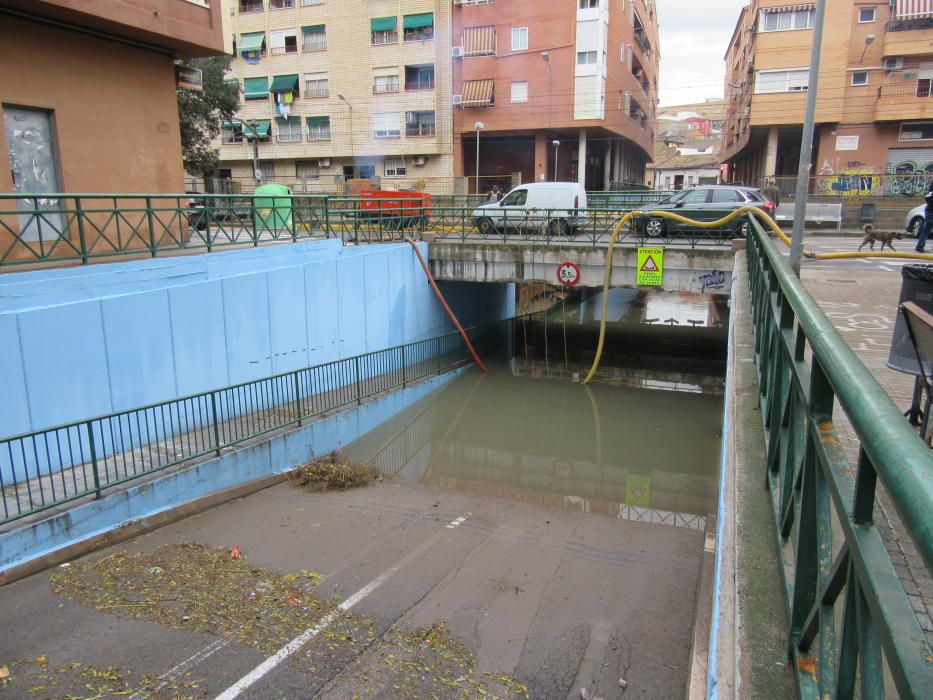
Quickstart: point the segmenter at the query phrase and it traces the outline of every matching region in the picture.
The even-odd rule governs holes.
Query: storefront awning
[[[373,32],[394,31],[397,26],[397,17],[391,17],[375,18],[371,19],[371,31]]]
[[[268,137],[271,126],[271,120],[267,119],[265,120],[256,120],[256,132],[255,137],[262,138]],[[250,138],[254,137],[253,131],[248,122],[243,122],[243,133],[245,137]]]
[[[274,76],[269,92],[274,93],[280,93],[293,92],[297,88],[299,76],[295,74],[293,75],[286,75]]]
[[[812,3],[801,3],[761,8],[761,12],[766,14],[775,13],[779,13],[795,11],[809,10],[815,8],[815,3],[811,2]]]
[[[404,17],[403,24],[403,29],[417,29],[427,27],[433,27],[434,23],[434,17],[433,13],[421,13],[423,14],[408,15]]]
[[[462,107],[483,107],[491,105],[493,101],[493,95],[494,81],[490,79],[474,80],[464,81],[462,97]]]
[[[495,26],[482,26],[478,27],[468,27],[464,29],[463,47],[465,55],[470,56],[495,54],[496,48],[496,35]]]
[[[261,51],[263,45],[265,41],[265,32],[259,32],[257,33],[249,33],[241,35],[241,37],[237,47],[239,52]]]
[[[895,8],[895,18],[900,20],[926,18],[933,17],[933,0],[897,0]]]
[[[268,77],[260,77],[256,78],[244,78],[243,95],[245,99],[260,99],[267,98],[269,92]]]

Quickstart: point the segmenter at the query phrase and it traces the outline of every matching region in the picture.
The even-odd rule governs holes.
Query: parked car
[[[532,229],[546,226],[551,235],[572,235],[586,223],[587,196],[585,190],[579,183],[564,182],[527,183],[513,189],[498,202],[485,204],[475,209],[472,215],[472,223],[484,235],[506,232],[510,230]]]
[[[647,204],[642,208],[646,211],[672,211],[685,217],[700,221],[713,221],[721,218],[729,211],[749,205],[757,206],[770,215],[774,215],[777,206],[757,188],[727,185],[709,185],[683,190],[655,204]],[[682,234],[690,227],[675,221],[659,217],[649,217],[640,224],[644,233],[651,237]],[[745,237],[748,233],[748,222],[738,219],[731,223],[734,236]]]
[[[925,204],[921,204],[909,211],[906,216],[905,221],[905,229],[909,235],[918,238],[925,218]]]

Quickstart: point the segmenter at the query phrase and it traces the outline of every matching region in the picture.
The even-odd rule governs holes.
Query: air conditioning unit
[[[753,65],[755,57],[754,53],[750,54],[747,59],[747,64],[749,65]]]
[[[319,167],[330,167],[331,163],[331,159],[329,158],[322,158],[318,160]]]
[[[452,98],[452,105],[455,106],[461,106],[462,104],[462,95],[453,95]]]
[[[464,58],[464,48],[461,46],[452,46],[452,58]]]
[[[884,70],[889,71],[901,70],[903,67],[903,57],[886,57],[884,60]]]
[[[427,160],[427,157],[422,155],[412,156],[412,161],[413,165],[418,166],[424,166]]]

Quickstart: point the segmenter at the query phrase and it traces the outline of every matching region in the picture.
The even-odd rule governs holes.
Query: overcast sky
[[[659,96],[661,106],[696,102],[712,97],[722,98],[723,93],[724,65],[723,57],[741,8],[748,4],[747,0],[657,0],[660,28],[661,58]]]

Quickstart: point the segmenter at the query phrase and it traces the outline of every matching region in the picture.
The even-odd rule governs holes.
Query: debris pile
[[[321,492],[331,490],[344,490],[365,485],[383,479],[380,473],[372,464],[355,464],[351,462],[341,453],[336,451],[298,467],[286,473],[287,480],[294,487],[316,492]]]

